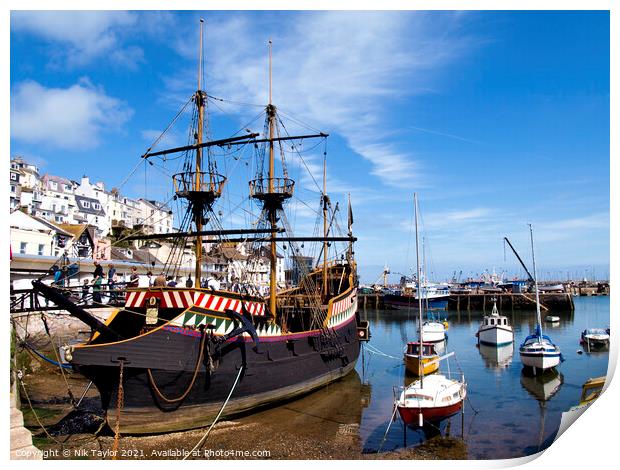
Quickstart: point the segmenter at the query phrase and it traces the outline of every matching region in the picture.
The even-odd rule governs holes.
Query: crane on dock
[[[507,243],[524,269],[527,274],[529,279],[528,280],[533,283],[535,282],[533,277],[518,253],[511,243],[507,237],[504,237],[504,242]]]

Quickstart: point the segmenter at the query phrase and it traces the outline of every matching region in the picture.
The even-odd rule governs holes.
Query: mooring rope
[[[244,365],[242,365],[239,370],[235,380],[227,397],[219,411],[213,422],[210,426],[205,434],[189,453],[185,456],[184,456],[182,460],[186,460],[197,449],[204,443],[215,425],[218,421],[220,417],[232,395],[237,385],[242,372],[244,369]]]
[[[396,357],[385,353],[381,351],[377,348],[367,343],[366,345],[368,352],[396,360],[400,360],[403,358],[399,357]]]
[[[181,396],[172,399],[164,396],[156,385],[150,367],[147,371],[149,382],[158,397],[167,403],[177,403],[185,399],[192,389],[195,383],[204,355],[204,346],[207,334],[204,330],[203,335],[200,343],[199,356],[197,360],[192,379],[189,385],[185,391]]]
[[[35,410],[32,405],[31,401],[22,379],[23,375],[23,371],[19,370],[16,375],[19,381],[23,391],[28,403],[29,407],[39,426],[44,432],[49,439],[61,446],[61,449],[64,448],[64,443],[58,440],[51,436],[45,427],[40,420]]]

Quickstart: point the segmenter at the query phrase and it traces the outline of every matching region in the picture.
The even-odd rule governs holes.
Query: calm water
[[[560,422],[561,413],[579,402],[582,384],[589,378],[607,374],[608,351],[576,353],[583,348],[579,342],[581,331],[588,327],[609,327],[609,297],[575,297],[575,313],[560,314],[561,322],[552,326],[546,323],[543,330],[561,347],[565,360],[554,373],[548,373],[542,378],[533,378],[523,374],[517,346],[535,327],[535,312],[501,312],[507,315],[515,333],[515,345],[500,349],[486,347],[478,348],[475,336],[483,313],[479,311],[463,312],[441,312],[441,318],[447,317],[450,323],[447,351],[456,351],[456,359],[449,358],[451,372],[458,373],[459,364],[467,379],[469,403],[465,405],[465,416],[457,415],[442,423],[441,434],[464,439],[470,458],[483,459],[518,457],[534,453],[552,443]],[[406,376],[401,357],[406,340],[415,340],[417,336],[417,313],[413,312],[369,310],[362,312],[362,317],[370,321],[372,334],[371,346],[396,359],[373,353],[367,347],[356,368],[364,390],[359,430],[365,452],[377,451],[389,422],[393,401],[393,387],[408,383],[412,380]],[[391,450],[404,446],[403,428],[399,420],[393,425],[382,449]],[[416,445],[428,436],[424,432],[408,429],[406,437],[408,446]],[[448,371],[442,360],[442,371]]]

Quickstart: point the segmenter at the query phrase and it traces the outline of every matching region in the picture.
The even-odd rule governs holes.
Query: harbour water
[[[359,312],[362,317],[370,322],[372,338],[361,354],[355,370],[343,379],[306,396],[222,422],[210,437],[205,448],[215,449],[235,447],[246,452],[267,450],[271,459],[442,458],[496,459],[519,457],[535,453],[552,442],[556,434],[562,413],[579,402],[582,385],[587,379],[607,374],[608,351],[585,352],[579,342],[581,332],[584,328],[609,326],[610,297],[575,297],[575,313],[560,314],[562,320],[555,325],[543,324],[544,331],[561,347],[565,360],[555,373],[536,378],[523,374],[517,346],[535,327],[535,312],[505,312],[514,328],[515,344],[499,350],[477,345],[475,334],[483,315],[482,311],[440,312],[449,322],[447,351],[456,351],[456,359],[449,358],[450,371],[457,375],[462,368],[468,384],[468,396],[464,415],[458,414],[441,424],[440,429],[408,430],[405,437],[401,422],[396,420],[382,445],[392,411],[394,388],[408,383],[413,379],[406,375],[402,361],[402,352],[406,341],[417,339],[416,311],[366,309]],[[123,458],[162,458],[158,453],[163,449],[190,449],[205,430],[196,430],[150,437],[122,437],[121,449],[137,449],[140,453]],[[56,409],[58,405],[44,405],[42,398],[49,398],[52,379],[57,383],[59,395],[64,397],[63,384],[57,373],[44,377],[39,374],[39,382],[29,379],[30,393],[39,395],[38,407]],[[95,443],[84,428],[69,441],[77,449],[93,446],[112,447],[112,437],[104,437]],[[239,441],[238,436],[242,430],[262,430],[253,439]],[[77,374],[71,374],[74,395],[85,387]],[[98,402],[96,392],[92,389],[87,399],[94,407]],[[43,448],[51,450],[58,447],[49,441]],[[38,426],[30,420],[33,431],[39,432]],[[447,372],[446,364],[442,360],[442,371]]]
[[[565,361],[557,369],[557,374],[546,374],[541,378],[533,378],[523,373],[518,350],[519,344],[535,327],[535,312],[500,312],[508,317],[515,334],[515,344],[501,349],[477,346],[475,335],[483,315],[482,311],[441,312],[441,318],[447,317],[449,324],[447,350],[456,352],[457,361],[450,359],[451,373],[459,373],[458,364],[464,373],[468,384],[468,402],[465,407],[465,414],[454,416],[440,426],[442,435],[462,437],[468,453],[468,459],[487,459],[519,457],[537,452],[553,441],[559,425],[562,413],[579,402],[582,384],[590,378],[607,374],[608,350],[578,354],[583,348],[579,341],[581,331],[588,327],[609,327],[609,297],[575,297],[575,312],[562,314],[560,323],[543,325],[543,329],[561,348]],[[405,342],[416,338],[416,312],[368,310],[361,315],[371,321],[372,335],[371,346],[395,359],[366,351],[364,361],[357,365],[362,382],[370,383],[372,390],[369,406],[362,413],[360,433],[365,453],[375,451],[379,448],[389,421],[393,397],[392,387],[410,382],[400,359]],[[404,445],[403,429],[401,423],[394,423],[382,450],[391,450]],[[407,445],[414,445],[427,437],[423,432],[409,429],[407,433]],[[447,369],[442,362],[442,371]]]

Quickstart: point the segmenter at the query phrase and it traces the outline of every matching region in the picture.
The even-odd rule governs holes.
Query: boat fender
[[[418,417],[419,421],[418,424],[420,428],[423,427],[423,415],[421,411],[420,410]]]

